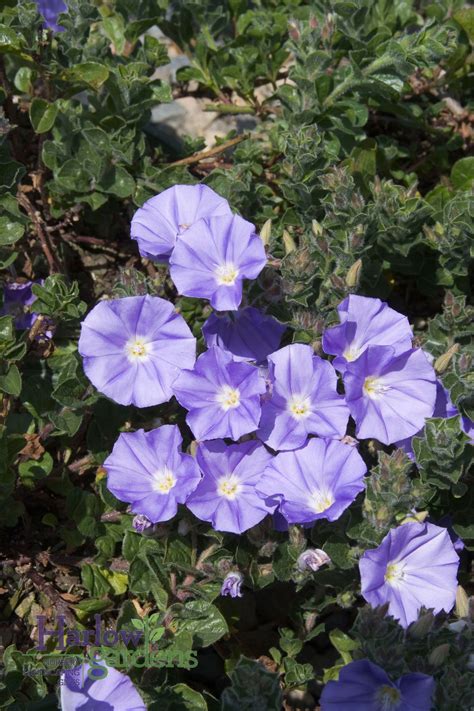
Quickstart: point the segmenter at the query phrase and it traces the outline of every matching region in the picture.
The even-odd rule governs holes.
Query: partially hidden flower
[[[243,581],[243,577],[241,573],[237,572],[229,572],[226,576],[221,587],[220,595],[225,596],[229,596],[233,598],[242,597],[241,586]]]
[[[236,362],[231,355],[214,345],[198,358],[193,370],[183,370],[173,385],[173,391],[180,404],[188,410],[186,420],[194,435],[199,440],[203,440],[229,437],[235,440],[257,429],[261,412],[260,397],[265,391],[265,383],[256,367],[244,362]]]
[[[67,11],[67,3],[63,0],[37,0],[37,3],[39,12],[44,18],[46,27],[54,32],[59,32],[64,30],[64,27],[58,24],[58,15]]]
[[[255,279],[265,266],[266,258],[264,246],[253,225],[237,215],[229,215],[202,219],[187,229],[178,239],[170,260],[170,271],[171,277],[180,294],[195,297],[208,299],[215,310],[237,310],[242,300],[242,287],[244,279]]]
[[[258,364],[264,362],[268,355],[278,349],[283,334],[287,327],[274,318],[265,314],[253,307],[247,307],[234,312],[219,314],[213,313],[204,324],[202,330],[206,343],[208,347],[216,345],[232,354],[236,360],[247,360],[254,361]]]
[[[203,474],[203,478],[189,498],[186,505],[198,518],[210,522],[215,530],[237,533],[242,533],[260,522],[268,513],[272,513],[276,506],[267,506],[255,490],[266,466],[273,456],[256,440],[228,446],[220,439],[197,446],[197,462]]]
[[[425,523],[407,523],[390,530],[378,547],[365,552],[359,562],[362,592],[363,597],[374,607],[388,603],[388,613],[399,621],[402,626],[406,627],[417,619],[421,607],[432,608],[436,614],[442,610],[449,612],[455,604],[459,559],[448,532],[445,528],[424,522]]]
[[[407,318],[390,307],[379,299],[350,294],[338,307],[340,325],[326,329],[323,335],[322,345],[325,352],[336,356],[333,362],[334,367],[344,373],[347,363],[356,360],[365,350],[368,346],[379,345],[391,345],[397,355],[411,348],[413,335]]]
[[[202,218],[208,218],[214,216],[232,215],[228,202],[206,185],[176,185],[165,190],[158,195],[148,200],[134,214],[131,224],[131,238],[137,241],[140,253],[144,257],[159,260],[167,260],[171,254],[175,246],[177,238]]]
[[[423,427],[426,419],[432,416],[436,397],[436,373],[421,349],[410,350],[397,356],[395,349],[389,346],[369,346],[358,359],[347,364],[344,376],[344,381],[347,405],[356,423],[356,435],[359,439],[374,438],[387,445],[413,435]]]
[[[351,662],[342,668],[337,681],[330,681],[325,685],[320,699],[321,711],[430,711],[432,707],[435,684],[433,677],[420,673],[408,673],[393,682],[382,668],[366,659]]]
[[[184,503],[200,481],[200,473],[194,458],[181,452],[182,439],[179,429],[176,425],[164,425],[156,429],[146,432],[142,430],[120,434],[111,453],[103,465],[108,474],[107,486],[114,496],[120,500],[131,504],[133,512],[144,515],[153,523],[169,520],[176,514],[178,503]]]
[[[297,566],[302,571],[310,570],[313,572],[317,572],[321,566],[331,563],[331,558],[321,549],[314,549],[310,548],[301,553],[297,560]]]
[[[309,434],[316,434],[322,437],[341,437],[345,434],[349,413],[343,396],[337,393],[337,375],[331,364],[315,355],[311,346],[302,344],[291,344],[268,356],[271,386],[271,397],[262,403],[262,415],[258,436],[274,450],[286,450],[301,447],[305,442]]]
[[[142,534],[145,530],[148,530],[153,527],[153,523],[143,514],[139,514],[133,517],[132,526],[135,531]]]
[[[141,697],[130,678],[126,675],[109,666],[103,660],[95,660],[93,664],[86,662],[75,668],[65,671],[61,676],[60,693],[61,707],[62,711],[146,711],[146,707]]]
[[[38,315],[30,311],[28,307],[33,304],[37,297],[32,293],[32,286],[36,283],[42,284],[42,282],[27,281],[22,283],[16,282],[5,284],[3,291],[3,305],[0,311],[0,315],[12,315],[14,318],[14,324],[16,328],[22,330],[31,328]]]
[[[367,468],[357,450],[336,440],[314,438],[309,440],[305,446],[299,449],[280,453],[270,461],[256,487],[268,506],[276,506],[289,524],[308,523],[323,518],[333,521],[338,519],[346,508],[353,502],[359,492],[365,489],[364,478]]]
[[[172,384],[183,368],[191,368],[195,361],[196,341],[185,321],[175,310],[171,303],[161,298],[144,295],[99,302],[83,321],[79,341],[79,352],[83,358],[84,371],[89,379],[98,390],[119,404],[146,407],[166,402],[173,396]]]

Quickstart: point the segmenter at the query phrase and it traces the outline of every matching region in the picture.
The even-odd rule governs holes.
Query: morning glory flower
[[[388,611],[404,628],[417,619],[421,607],[432,608],[436,614],[442,610],[449,612],[455,604],[459,559],[446,528],[423,522],[425,523],[407,523],[391,530],[376,549],[366,550],[359,562],[363,597],[374,607],[389,603]]]
[[[37,0],[37,4],[39,12],[44,18],[46,27],[54,32],[59,32],[65,29],[57,23],[58,17],[60,13],[67,12],[67,6],[65,0]]]
[[[259,493],[269,507],[278,505],[278,510],[285,518],[289,524],[308,523],[323,518],[333,521],[338,519],[346,508],[353,502],[359,492],[365,489],[364,478],[367,468],[357,450],[336,440],[312,438],[300,449],[280,453],[270,461],[256,487]]]
[[[103,660],[97,660],[92,665],[86,662],[76,668],[65,671],[61,676],[60,693],[62,711],[146,711],[146,707],[139,693],[128,676],[109,666]],[[89,674],[93,674],[93,678],[89,678]]]
[[[325,330],[322,341],[323,349],[326,353],[337,356],[333,362],[334,367],[344,373],[347,363],[356,360],[365,350],[368,346],[379,345],[389,345],[393,347],[396,355],[412,348],[413,334],[407,318],[393,309],[379,299],[350,294],[338,307],[341,324]]]
[[[305,442],[309,434],[316,434],[322,437],[341,437],[345,434],[349,413],[343,396],[337,393],[337,375],[331,364],[315,355],[311,346],[302,344],[291,344],[268,356],[270,366],[269,373],[271,384],[271,397],[262,403],[262,416],[258,436],[274,450],[286,450],[301,447]]]
[[[195,459],[181,451],[182,439],[179,429],[176,425],[164,425],[156,429],[147,432],[143,430],[121,433],[114,445],[112,452],[103,464],[108,474],[107,487],[117,499],[131,504],[132,512],[146,516],[153,523],[169,520],[176,514],[178,503],[184,503],[200,480],[200,475]]]
[[[301,553],[297,560],[297,566],[302,571],[310,570],[313,572],[317,572],[321,566],[331,563],[331,558],[321,549],[314,549],[310,548]]]
[[[369,346],[358,359],[347,364],[344,376],[344,381],[347,405],[357,425],[356,435],[359,439],[374,438],[387,445],[414,435],[424,426],[426,419],[432,416],[436,397],[436,373],[421,349],[407,351],[397,356],[395,349],[389,346]]]
[[[242,597],[241,586],[243,581],[243,577],[241,573],[237,572],[229,572],[226,576],[221,587],[220,595],[225,596],[230,596],[233,598],[238,597]]]
[[[433,677],[420,673],[411,673],[405,674],[393,682],[382,668],[368,660],[359,660],[351,662],[342,668],[337,681],[330,681],[325,685],[320,699],[321,711],[430,711],[432,707],[432,701],[435,689],[435,682]]]
[[[38,315],[36,313],[30,312],[28,307],[32,305],[37,298],[32,291],[32,286],[36,283],[42,284],[42,280],[37,282],[29,281],[22,283],[16,282],[5,284],[3,290],[3,305],[0,311],[0,315],[10,315],[14,316],[14,324],[17,329],[21,330],[30,329]]]
[[[212,217],[201,220],[190,227],[179,237],[170,259],[170,272],[172,280],[181,295],[209,299],[212,306],[218,310],[237,310],[242,300],[242,283],[244,279],[255,279],[265,266],[266,258],[264,246],[253,225],[237,215],[227,216]]]
[[[144,257],[161,260],[169,258],[175,246],[177,237],[182,234],[202,218],[217,216],[231,216],[231,210],[227,201],[204,184],[197,185],[176,185],[165,190],[158,195],[146,201],[142,207],[137,210],[132,219],[131,228],[131,237],[137,241],[140,253]]]
[[[202,330],[208,348],[215,345],[233,354],[235,360],[249,360],[254,361],[258,364],[264,362],[268,355],[278,349],[283,334],[286,330],[286,326],[270,316],[264,314],[254,307],[247,307],[234,312],[219,314],[213,313],[204,324]]]
[[[89,379],[98,390],[119,404],[146,407],[166,402],[172,397],[172,384],[183,368],[190,368],[194,365],[196,342],[183,318],[177,313],[171,303],[161,298],[144,295],[99,302],[83,321],[79,341],[79,352],[83,358],[84,371]]]
[[[193,370],[183,370],[173,385],[173,391],[180,404],[189,411],[186,420],[194,435],[199,440],[203,440],[229,437],[235,440],[257,429],[261,413],[260,396],[266,391],[265,382],[256,367],[242,362],[236,362],[230,354],[214,346],[199,357]]]
[[[272,512],[275,507],[267,506],[256,492],[255,488],[272,456],[260,442],[252,441],[227,446],[221,439],[197,446],[197,462],[203,474],[203,478],[185,504],[200,519],[210,522],[215,530],[237,533],[242,533],[260,522],[267,514]]]

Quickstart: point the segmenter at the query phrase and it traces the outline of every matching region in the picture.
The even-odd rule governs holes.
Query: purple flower
[[[255,279],[265,266],[266,258],[264,246],[253,225],[240,217],[225,215],[201,220],[193,225],[180,236],[170,259],[170,271],[171,277],[180,294],[190,296],[209,299],[212,306],[218,310],[237,310],[241,302],[243,279]]]
[[[10,315],[14,316],[14,324],[16,328],[22,330],[31,328],[38,314],[30,312],[28,307],[33,304],[37,297],[32,293],[32,286],[36,283],[42,284],[42,280],[37,282],[31,281],[20,283],[15,282],[4,285],[3,294],[3,305],[0,311],[0,315]]]
[[[337,394],[337,375],[331,364],[315,355],[311,347],[303,344],[293,344],[283,348],[269,356],[271,388],[271,398],[264,401],[262,405],[262,416],[258,436],[267,444],[275,450],[299,448],[304,444],[309,434],[316,434],[322,437],[341,437],[345,434],[349,413],[342,395]]]
[[[389,603],[388,611],[404,628],[416,620],[421,607],[433,608],[435,613],[444,610],[449,613],[455,602],[459,559],[446,529],[426,523],[407,523],[389,531],[378,548],[365,551],[359,562],[363,596],[373,607]]]
[[[286,326],[270,316],[264,314],[255,308],[248,307],[237,311],[219,315],[213,313],[204,324],[202,330],[206,343],[208,347],[216,345],[232,354],[236,360],[252,360],[262,364],[269,354],[278,349],[283,334],[286,330]]]
[[[242,597],[241,587],[243,580],[243,576],[238,572],[229,572],[226,576],[223,582],[220,593],[223,596],[230,596],[233,598],[238,597]]]
[[[339,518],[344,511],[364,488],[364,475],[368,469],[356,449],[335,440],[312,438],[303,448],[279,454],[270,461],[257,485],[258,493],[262,496],[269,507],[279,505],[279,511],[290,524],[307,523],[323,518],[333,521]]]
[[[163,299],[146,295],[99,302],[83,321],[79,343],[79,353],[83,356],[85,373],[98,390],[116,402],[124,405],[133,404],[139,407],[147,407],[168,401],[173,394],[171,386],[183,368],[191,368],[195,361],[195,339],[185,321],[174,309],[173,305]]]
[[[39,12],[44,18],[46,27],[54,32],[59,32],[65,30],[62,26],[57,24],[58,15],[67,11],[67,6],[65,0],[37,0],[37,3]]]
[[[469,444],[474,446],[474,422],[466,416],[461,416],[461,428],[464,432],[469,438]]]
[[[111,453],[102,466],[108,471],[107,486],[117,499],[131,504],[134,513],[143,514],[153,523],[170,520],[176,513],[178,503],[185,503],[187,498],[196,487],[200,479],[200,474],[194,458],[181,452],[182,438],[179,429],[176,425],[164,425],[156,429],[146,432],[142,430],[120,434]]]
[[[261,414],[260,397],[265,391],[265,383],[256,367],[243,362],[236,362],[230,354],[214,346],[199,357],[193,370],[183,370],[173,385],[173,390],[180,404],[189,410],[186,420],[194,435],[199,440],[213,439],[229,437],[237,441],[244,434],[256,431]]]
[[[379,345],[391,345],[397,355],[411,348],[413,335],[407,318],[391,308],[384,302],[378,299],[351,294],[341,302],[338,309],[341,325],[327,329],[323,335],[323,348],[326,353],[338,356],[333,361],[334,367],[344,373],[347,363],[356,360],[365,350],[368,346]]]
[[[142,207],[137,210],[132,219],[131,228],[131,238],[137,240],[140,254],[145,257],[162,260],[170,256],[175,246],[177,237],[182,234],[202,218],[217,216],[231,216],[231,211],[227,201],[204,184],[197,185],[176,185],[163,191],[158,195],[146,201]]]
[[[134,517],[132,522],[132,526],[136,532],[141,533],[153,527],[153,523],[143,514],[139,514]]]
[[[310,570],[313,572],[317,572],[320,567],[331,562],[331,558],[321,549],[314,549],[310,548],[301,553],[297,561],[298,568],[302,571]]]
[[[435,372],[421,349],[407,351],[400,355],[396,355],[395,349],[389,346],[369,346],[358,359],[347,364],[344,377],[347,404],[356,423],[356,435],[359,439],[374,438],[387,445],[413,435],[423,427],[426,419],[432,416],[436,397],[436,379]]]
[[[458,411],[456,407],[451,401],[449,392],[443,385],[440,379],[436,379],[436,399],[432,418],[449,418],[457,415]],[[393,443],[398,447],[402,449],[413,462],[415,457],[412,445],[412,441],[413,437],[409,437]],[[413,436],[422,436],[424,427]]]
[[[435,689],[435,682],[433,677],[420,673],[409,673],[400,677],[397,681],[393,682],[382,668],[367,660],[352,661],[342,668],[337,681],[330,681],[325,685],[320,699],[321,711],[430,711],[432,707],[432,701]]]
[[[267,514],[272,512],[275,507],[267,506],[257,494],[256,487],[266,466],[273,457],[262,444],[256,441],[249,441],[228,446],[220,439],[199,446],[197,452],[197,461],[204,476],[186,503],[188,508],[199,518],[210,522],[216,530],[237,533],[242,533],[260,522]]]
[[[146,711],[146,707],[139,693],[128,676],[121,673],[100,660],[96,660],[91,664],[86,662],[76,668],[68,670],[61,675],[61,711]]]

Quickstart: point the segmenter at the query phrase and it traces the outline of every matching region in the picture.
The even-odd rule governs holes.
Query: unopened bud
[[[439,374],[441,374],[446,371],[455,353],[457,353],[460,349],[460,345],[461,344],[457,343],[452,346],[443,354],[437,358],[434,364],[435,371]]]
[[[458,585],[456,593],[456,597],[455,612],[457,617],[462,618],[467,618],[469,615],[469,598],[466,592],[462,586]]]
[[[260,236],[262,241],[265,246],[269,244],[271,233],[272,220],[268,219],[264,224],[261,229],[260,232]]]
[[[448,656],[450,651],[450,644],[446,643],[438,646],[434,649],[432,651],[428,658],[429,664],[436,667],[440,666],[444,663]]]
[[[425,637],[429,633],[432,628],[434,621],[434,616],[432,612],[427,612],[419,617],[419,619],[410,626],[408,632],[411,637],[419,639]]]
[[[312,228],[313,234],[317,237],[322,236],[323,232],[323,231],[322,227],[318,221],[313,219],[312,222]]]
[[[353,263],[348,272],[346,276],[346,284],[349,288],[353,288],[357,286],[359,282],[362,265],[362,261],[360,258],[355,262]]]
[[[139,533],[142,533],[147,530],[153,527],[153,523],[143,514],[138,514],[133,518],[132,525],[135,531]]]
[[[287,230],[283,230],[283,240],[285,251],[287,255],[294,251],[296,249],[296,245],[294,240],[290,234]]]
[[[400,525],[407,523],[423,523],[430,513],[427,511],[423,511],[419,512],[413,511],[408,514],[400,523]]]

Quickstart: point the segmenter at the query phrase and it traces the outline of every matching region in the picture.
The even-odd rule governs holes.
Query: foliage
[[[277,533],[268,519],[242,536],[218,533],[185,510],[144,536],[133,530],[131,513],[108,492],[103,464],[120,432],[167,423],[182,425],[186,449],[194,446],[176,401],[145,410],[116,405],[97,393],[84,375],[77,349],[80,320],[99,297],[149,293],[173,300],[202,345],[201,327],[210,309],[198,300],[178,296],[164,267],[141,258],[129,236],[130,218],[143,201],[174,184],[203,181],[229,200],[232,208],[265,230],[269,264],[256,282],[248,287],[247,300],[288,324],[286,341],[309,342],[319,353],[323,328],[336,322],[336,306],[349,292],[379,297],[410,318],[417,343],[435,358],[440,375],[461,415],[474,419],[472,320],[469,286],[472,251],[472,72],[474,12],[461,1],[355,0],[70,0],[58,34],[45,29],[34,2],[6,0],[0,10],[0,263],[5,283],[19,278],[35,280],[33,312],[39,315],[28,331],[15,330],[13,315],[0,316],[0,501],[4,562],[0,578],[0,616],[7,627],[0,706],[27,709],[56,708],[55,676],[25,676],[22,672],[38,615],[66,614],[69,627],[90,628],[99,613],[108,627],[131,629],[150,617],[167,631],[159,644],[177,654],[198,650],[197,668],[132,669],[131,675],[151,709],[278,709],[302,697],[315,709],[322,685],[352,658],[370,658],[395,676],[408,670],[433,674],[438,681],[436,709],[464,709],[473,695],[465,670],[471,621],[462,605],[455,613],[465,621],[455,628],[425,615],[406,634],[393,620],[363,605],[356,562],[365,549],[376,546],[391,527],[411,516],[450,517],[467,546],[461,557],[460,584],[471,593],[468,550],[473,547],[471,450],[458,418],[431,419],[413,442],[416,464],[398,450],[364,442],[360,450],[370,469],[367,490],[338,521]],[[153,107],[183,97],[203,98],[218,115],[250,117],[254,128],[230,149],[225,144],[236,136],[233,123],[210,161],[199,154],[204,142],[183,136],[179,149],[158,135],[151,120]],[[333,564],[313,574],[297,569],[298,555],[311,544],[327,551]],[[155,25],[188,60],[171,85],[154,73],[169,62],[170,41],[156,37]],[[219,597],[223,577],[235,565],[245,574],[245,599]]]

